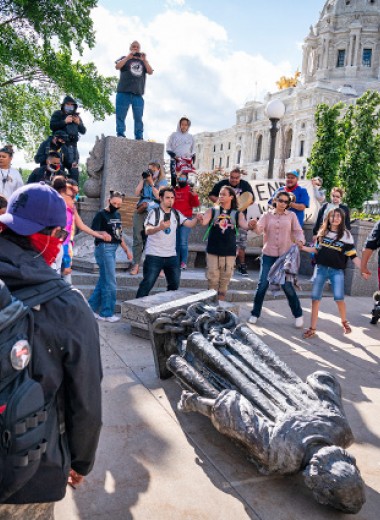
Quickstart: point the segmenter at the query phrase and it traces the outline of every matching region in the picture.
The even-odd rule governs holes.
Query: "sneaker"
[[[96,320],[97,318],[97,321],[100,317],[99,314],[98,314],[95,312],[93,312],[93,314]]]
[[[108,322],[113,323],[118,322],[120,319],[120,317],[114,315],[109,317],[104,317],[103,320]]]
[[[256,324],[258,319],[258,317],[256,316],[251,316],[248,321],[248,323],[252,324]]]
[[[295,327],[298,328],[303,328],[304,324],[304,321],[303,316],[302,316],[295,318]]]
[[[243,276],[248,276],[247,268],[246,264],[240,264],[239,269],[240,274]]]
[[[181,262],[180,269],[183,270],[187,270],[187,264],[183,262]]]

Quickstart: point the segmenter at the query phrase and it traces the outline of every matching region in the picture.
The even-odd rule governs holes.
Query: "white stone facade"
[[[287,170],[298,169],[305,175],[307,167],[307,158],[310,154],[315,137],[314,114],[318,103],[333,104],[341,100],[346,103],[351,103],[368,89],[380,90],[380,0],[327,0],[316,25],[310,27],[310,31],[304,42],[301,81],[298,86],[281,90],[266,96],[265,102],[251,101],[236,112],[236,124],[231,128],[215,132],[205,132],[195,135],[197,159],[196,166],[199,171],[208,171],[220,167],[227,171],[238,165],[247,171],[249,179],[267,178],[270,141],[270,123],[265,113],[266,104],[272,99],[277,98],[282,100],[286,108],[285,114],[279,124],[279,131],[277,135],[274,166],[274,178],[282,177]]]

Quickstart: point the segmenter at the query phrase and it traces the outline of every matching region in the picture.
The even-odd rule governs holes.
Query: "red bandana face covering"
[[[40,254],[44,259],[48,265],[51,265],[55,260],[59,252],[62,242],[59,238],[49,235],[37,233],[29,236],[30,241],[32,245]]]

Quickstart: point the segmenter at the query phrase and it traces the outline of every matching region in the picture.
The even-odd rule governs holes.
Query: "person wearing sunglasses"
[[[305,237],[296,214],[288,209],[291,203],[292,199],[291,195],[287,192],[283,191],[278,191],[274,197],[272,203],[274,210],[263,214],[257,222],[253,220],[253,230],[258,234],[263,234],[263,246],[258,286],[254,298],[252,314],[248,322],[255,325],[260,317],[265,295],[269,286],[268,277],[269,272],[276,260],[290,249],[295,240],[299,246],[305,243]],[[295,319],[295,325],[298,329],[303,327],[303,313],[299,299],[292,282],[288,280],[281,286],[286,296],[292,313]]]

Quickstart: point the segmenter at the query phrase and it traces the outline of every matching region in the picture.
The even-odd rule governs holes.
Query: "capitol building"
[[[264,109],[270,100],[280,99],[285,106],[285,114],[279,122],[274,159],[274,178],[281,178],[287,170],[299,169],[304,178],[307,167],[307,158],[310,154],[315,137],[314,113],[318,104],[323,103],[330,105],[340,102],[351,103],[369,89],[380,91],[380,0],[326,0],[317,22],[310,30],[304,41],[302,66],[300,80],[295,87],[286,88],[267,95],[264,102],[250,101],[236,111],[236,123],[233,127],[215,132],[205,132],[195,135],[197,160],[195,166],[201,172],[222,168],[227,171],[238,165],[246,171],[249,179],[267,179],[270,144],[270,122]]]

